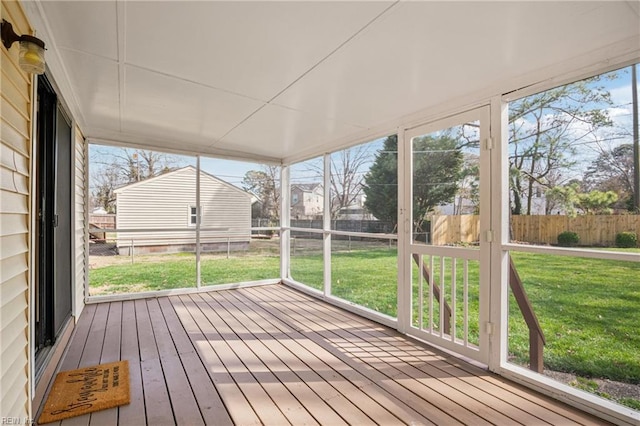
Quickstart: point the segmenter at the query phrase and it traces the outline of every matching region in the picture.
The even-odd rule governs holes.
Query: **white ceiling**
[[[640,11],[636,1],[574,2],[287,2],[81,1],[77,2],[39,1],[25,3],[40,37],[45,39],[50,70],[87,138],[146,145],[161,148],[267,160],[291,159],[327,151],[347,141],[356,141],[384,124],[397,123],[406,116],[460,99],[475,101],[474,96],[487,93],[500,94],[517,88],[536,72],[594,52],[618,53],[622,44],[640,52]]]

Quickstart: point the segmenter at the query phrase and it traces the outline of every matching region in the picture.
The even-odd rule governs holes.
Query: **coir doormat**
[[[58,373],[43,410],[38,420],[39,423],[48,423],[130,403],[129,374],[128,360],[105,364]]]

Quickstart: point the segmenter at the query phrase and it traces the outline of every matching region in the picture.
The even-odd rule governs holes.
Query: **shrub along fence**
[[[558,235],[565,231],[571,231],[577,233],[580,238],[579,246],[615,246],[616,235],[622,232],[630,232],[640,235],[640,215],[584,215],[573,218],[561,215],[513,215],[511,219],[511,240],[535,244],[556,244]],[[456,216],[440,215],[429,216],[431,223],[432,243],[440,245],[464,242],[471,243],[479,241],[479,215],[462,215]]]

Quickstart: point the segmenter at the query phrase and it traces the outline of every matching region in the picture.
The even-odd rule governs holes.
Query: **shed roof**
[[[181,173],[188,172],[193,172],[194,176],[197,172],[197,169],[193,166],[189,165],[151,178],[123,186],[115,190],[114,193],[118,194],[140,186],[144,186],[152,182],[157,182],[174,176]],[[201,178],[209,179],[222,184],[230,189],[241,193],[252,199],[255,197],[250,193],[211,174],[201,170]]]

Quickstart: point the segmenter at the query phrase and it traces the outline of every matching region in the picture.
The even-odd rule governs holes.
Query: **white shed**
[[[123,230],[143,230],[135,232],[119,232],[117,236],[117,245],[120,254],[130,254],[133,246],[135,254],[148,253],[195,251],[197,206],[196,193],[197,169],[191,165],[183,168],[149,179],[122,187],[116,190],[116,228]],[[202,251],[235,250],[248,249],[251,231],[251,194],[212,175],[201,171],[200,178],[201,231],[200,236]]]

